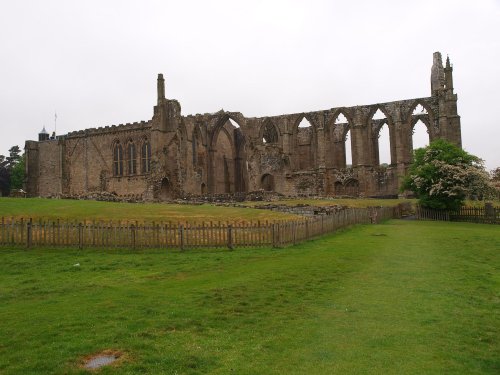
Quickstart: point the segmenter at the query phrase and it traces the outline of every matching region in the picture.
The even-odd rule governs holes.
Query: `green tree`
[[[414,192],[421,205],[428,208],[452,210],[459,208],[468,196],[475,196],[482,197],[491,194],[491,185],[488,174],[485,169],[481,159],[444,140],[435,140],[428,147],[416,149],[413,156],[413,162],[403,182],[402,189]]]
[[[24,155],[21,155],[21,150],[19,146],[12,146],[9,150],[9,156],[0,155],[0,190],[3,196],[9,195],[11,189],[20,189],[23,187],[25,176],[25,160]]]
[[[13,166],[10,172],[10,188],[13,189],[22,189],[24,184],[25,176],[25,154],[23,154],[20,158],[18,162]]]
[[[495,194],[497,199],[500,199],[500,167],[497,167],[490,172],[491,182],[495,190],[496,194]]]
[[[0,192],[2,196],[5,196],[9,194],[10,188],[10,175],[9,171],[7,167],[8,164],[6,159],[4,155],[0,155]]]
[[[493,169],[490,173],[492,181],[496,183],[500,183],[500,167],[496,167],[498,168]]]
[[[8,164],[8,168],[11,169],[21,160],[21,150],[19,146],[13,146],[7,151],[9,151],[9,155],[6,159]]]

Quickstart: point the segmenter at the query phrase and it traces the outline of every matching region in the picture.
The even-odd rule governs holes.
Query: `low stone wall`
[[[347,208],[347,206],[338,205],[328,206],[297,205],[293,206],[281,204],[269,204],[265,205],[256,206],[255,208],[260,209],[268,209],[274,211],[304,216],[330,215],[332,215]]]

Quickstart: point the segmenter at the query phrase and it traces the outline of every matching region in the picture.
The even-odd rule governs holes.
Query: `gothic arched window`
[[[117,142],[114,147],[113,152],[113,174],[116,176],[122,176],[123,174],[123,149],[120,143],[118,142]]]
[[[264,127],[264,129],[262,137],[262,141],[264,144],[268,144],[277,143],[278,139],[278,135],[276,130],[274,126],[270,123],[267,123]]]
[[[141,156],[142,166],[142,173],[149,173],[150,171],[151,151],[151,147],[149,142],[145,141],[142,146]]]
[[[136,148],[134,143],[133,142],[129,142],[128,147],[128,171],[129,175],[135,175],[137,172],[137,161]]]

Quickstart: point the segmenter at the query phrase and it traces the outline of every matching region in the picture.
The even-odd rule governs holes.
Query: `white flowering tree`
[[[481,159],[444,140],[436,140],[426,147],[414,150],[414,159],[408,174],[405,178],[401,190],[409,190],[414,192],[422,206],[435,209],[454,210],[459,208],[464,202],[467,197],[489,197],[492,191],[492,186],[488,173],[485,169]]]
[[[497,199],[500,199],[500,167],[498,167],[490,171],[491,182],[495,190],[495,195]]]

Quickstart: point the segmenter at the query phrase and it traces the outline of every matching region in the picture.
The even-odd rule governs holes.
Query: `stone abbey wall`
[[[249,119],[238,112],[221,111],[214,113],[182,116],[179,102],[165,98],[165,86],[163,76],[159,74],[157,84],[158,98],[153,117],[150,121],[72,132],[55,140],[27,141],[27,191],[32,196],[78,195],[96,191],[111,192],[124,196],[138,196],[150,200],[165,200],[187,196],[244,192],[260,190],[275,191],[289,196],[306,195],[331,196],[397,196],[399,184],[411,161],[413,128],[419,119],[427,127],[430,141],[441,137],[461,146],[460,118],[457,113],[457,97],[453,91],[452,68],[448,59],[444,67],[437,51],[431,73],[431,97],[420,98],[352,107],[340,107],[319,111]],[[387,167],[379,164],[378,139],[382,126],[389,127],[391,162]],[[346,165],[346,148],[351,148],[353,165]],[[306,118],[306,127],[301,126]]]

